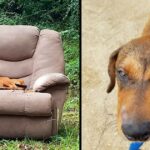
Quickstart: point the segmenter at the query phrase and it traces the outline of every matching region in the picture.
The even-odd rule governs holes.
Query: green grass
[[[63,42],[64,51],[65,61],[66,64],[65,65],[66,74],[69,78],[71,82],[70,85],[69,93],[74,96],[77,96],[79,93],[79,48],[80,50],[79,45],[79,41],[78,39],[72,40],[74,39],[70,40],[65,39]]]
[[[75,97],[71,97],[73,98],[68,98],[67,102],[65,104],[63,116],[61,126],[58,135],[57,135],[53,137],[48,141],[46,141],[48,142],[25,139],[21,141],[15,140],[0,140],[0,150],[25,150],[26,147],[26,150],[78,150],[79,148],[79,98]]]

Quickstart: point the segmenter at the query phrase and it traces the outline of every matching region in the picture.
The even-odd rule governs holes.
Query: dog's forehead
[[[116,60],[120,63],[128,59],[129,61],[130,59],[131,63],[136,61],[138,63],[145,63],[150,64],[150,38],[148,37],[142,37],[144,38],[139,38],[131,41],[123,46],[122,47],[120,51],[118,56],[118,60]]]
[[[148,38],[140,38],[131,41],[122,47],[120,50],[116,64],[117,69],[118,68],[122,68],[132,76],[136,79],[141,79],[143,76],[143,72],[146,80],[150,78],[150,39]]]

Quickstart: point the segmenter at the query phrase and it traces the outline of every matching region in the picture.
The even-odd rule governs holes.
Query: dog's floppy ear
[[[116,78],[115,72],[115,68],[116,62],[119,52],[121,48],[120,48],[116,50],[110,55],[108,69],[108,73],[110,78],[110,82],[107,89],[107,93],[110,93],[113,89],[115,85],[115,76]]]

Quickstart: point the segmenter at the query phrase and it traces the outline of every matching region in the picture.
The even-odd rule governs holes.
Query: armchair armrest
[[[37,91],[38,92],[43,91],[50,87],[57,85],[69,85],[70,81],[69,80],[64,74],[58,73],[49,73],[44,75],[43,75],[36,80],[33,85],[33,91]]]

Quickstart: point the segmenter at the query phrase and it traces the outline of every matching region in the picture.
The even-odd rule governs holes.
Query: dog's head
[[[145,36],[131,41],[112,53],[110,57],[108,69],[108,71],[110,79],[110,83],[107,90],[108,93],[111,92],[115,85],[115,81],[117,81],[118,87],[118,114],[117,112],[118,125],[125,135],[129,140],[137,140],[144,141],[150,138],[150,36]]]

